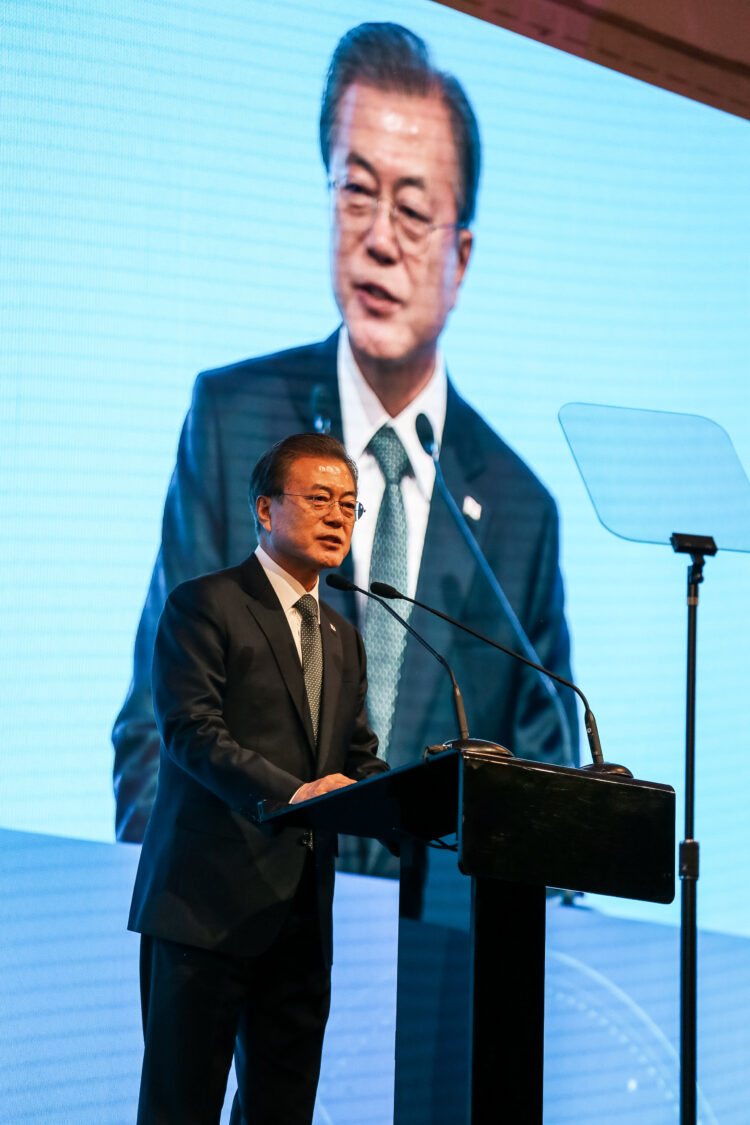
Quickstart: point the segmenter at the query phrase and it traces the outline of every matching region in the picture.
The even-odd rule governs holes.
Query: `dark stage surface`
[[[4,904],[0,948],[0,1091],[0,1121],[11,1125],[43,1121],[48,1125],[123,1125],[132,1121],[137,1098],[141,1045],[137,980],[138,940],[124,929],[138,849],[129,845],[109,845],[1,830],[0,899]],[[660,1125],[678,1118],[678,930],[672,926],[622,920],[582,906],[566,907],[551,899],[548,909],[547,1020],[545,1047],[545,1122],[549,1125],[621,1122],[625,1125]],[[397,893],[394,882],[340,875],[337,885],[333,1011],[327,1037],[315,1125],[388,1125],[392,1118]],[[750,1017],[746,1002],[750,980],[750,940],[716,933],[700,934],[699,1071],[703,1102],[698,1106],[703,1124],[745,1125],[749,1097]],[[423,1032],[425,1040],[454,1038],[460,1052],[460,1028],[446,1015],[461,988],[464,936],[436,915],[420,929],[425,958],[442,965],[445,990],[425,997]]]

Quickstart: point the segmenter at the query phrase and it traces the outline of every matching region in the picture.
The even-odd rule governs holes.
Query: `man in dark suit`
[[[363,586],[372,578],[397,582],[379,567],[404,547],[401,571],[406,591],[517,649],[517,637],[476,567],[439,496],[433,494],[434,472],[413,431],[417,414],[425,413],[433,425],[447,486],[462,509],[543,664],[565,675],[569,674],[569,646],[558,561],[558,525],[554,501],[528,468],[459,395],[448,377],[438,340],[458,296],[473,245],[472,223],[480,166],[479,135],[473,112],[457,80],[434,69],[424,42],[407,30],[390,24],[364,24],[348,33],[335,50],[324,94],[320,123],[321,148],[331,190],[333,287],[344,326],[326,341],[200,375],[183,431],[165,508],[161,546],[137,636],[133,684],[114,729],[118,838],[141,840],[155,792],[159,742],[152,715],[149,672],[156,622],[169,589],[193,575],[237,562],[244,556],[251,531],[241,483],[261,450],[285,434],[316,426],[342,438],[360,470],[360,495],[368,509],[368,526],[356,540],[347,572]],[[415,611],[413,623],[451,661],[463,691],[471,734],[506,743],[519,755],[550,761],[571,761],[578,751],[574,702],[566,697],[564,725],[534,673]],[[371,657],[371,697],[375,678],[384,679],[382,716],[375,725],[392,765],[418,757],[424,745],[456,735],[448,685],[439,666],[409,638],[387,669],[384,656]],[[348,869],[394,874],[394,864],[385,851],[363,868],[357,855],[349,856]],[[331,603],[351,621],[364,620],[364,609],[350,594],[336,594]],[[365,643],[377,645],[382,610],[375,606],[364,621]],[[402,461],[393,481],[378,444],[385,435]],[[381,515],[387,506],[389,521],[380,545]]]
[[[138,868],[129,926],[142,934],[142,996],[145,1048],[138,1121],[140,1125],[218,1122],[236,1037],[244,1053],[237,1099],[245,1125],[308,1125],[312,1118],[330,990],[331,934],[335,838],[287,828],[270,837],[252,823],[258,802],[293,803],[326,793],[388,768],[376,755],[377,740],[367,722],[365,657],[361,637],[352,626],[318,599],[318,574],[323,568],[339,566],[348,552],[357,513],[356,467],[336,440],[326,435],[302,434],[284,440],[258,461],[249,486],[260,546],[238,566],[182,583],[168,597],[156,636],[153,677],[155,710],[162,741],[158,788]]]

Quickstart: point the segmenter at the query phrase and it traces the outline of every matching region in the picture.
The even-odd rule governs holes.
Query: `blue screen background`
[[[281,2],[270,7],[221,0],[210,6],[82,0],[44,4],[9,0],[2,16],[2,206],[0,210],[0,585],[1,732],[0,821],[3,827],[104,841],[113,840],[110,730],[130,678],[133,638],[159,540],[162,505],[195,375],[201,369],[324,337],[339,322],[328,279],[328,202],[316,137],[319,96],[331,50],[343,30],[373,15],[372,4]],[[684,754],[685,562],[666,549],[617,540],[598,523],[556,418],[560,405],[572,400],[705,414],[726,427],[745,466],[749,465],[750,124],[422,0],[380,1],[376,18],[399,20],[426,37],[441,65],[459,75],[475,107],[483,135],[484,163],[473,260],[443,343],[449,370],[460,391],[532,466],[558,500],[575,674],[596,712],[606,757],[627,763],[637,776],[673,784],[681,798]],[[750,935],[746,802],[750,719],[747,556],[722,552],[707,565],[699,612],[697,830],[703,851],[698,916],[703,928]],[[657,921],[678,921],[678,907],[599,901],[600,910]]]

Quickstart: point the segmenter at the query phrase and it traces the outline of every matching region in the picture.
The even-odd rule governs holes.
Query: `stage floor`
[[[0,1013],[0,1121],[9,1125],[133,1125],[142,1047],[138,998],[138,938],[124,928],[139,848],[0,830]],[[576,1125],[659,1125],[678,1120],[679,1079],[677,1054],[679,934],[674,927],[624,920],[550,898],[548,906],[547,1009],[545,1047],[545,1124]],[[393,882],[354,876],[338,876],[335,906],[334,996],[316,1112],[316,1125],[390,1125],[392,1118],[398,890]],[[702,1125],[746,1125],[750,1091],[750,1003],[750,940],[716,933],[699,934],[699,1069]],[[445,992],[425,998],[424,1038],[461,1047],[460,1020],[454,1021],[445,998],[462,994],[461,959],[465,936],[436,915],[423,928],[424,953],[442,965]],[[502,1121],[502,1098],[499,1090],[498,1122]]]

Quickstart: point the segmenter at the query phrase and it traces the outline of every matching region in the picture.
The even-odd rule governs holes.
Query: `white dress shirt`
[[[309,593],[315,598],[318,615],[318,624],[320,620],[319,595],[319,582],[309,591],[265,552],[260,545],[256,548],[255,553],[279,600],[283,609],[293,636],[300,661],[302,664],[301,632],[302,616],[294,604],[302,596]]]
[[[434,370],[427,385],[396,417],[390,416],[364,378],[353,355],[346,330],[342,328],[339,334],[338,349],[338,383],[341,406],[344,444],[358,467],[358,497],[367,512],[355,526],[352,543],[355,584],[365,588],[369,586],[370,562],[378,513],[385,486],[384,477],[376,459],[367,449],[370,440],[383,425],[389,424],[397,434],[407,452],[414,475],[403,478],[401,486],[408,529],[407,554],[407,595],[415,597],[435,475],[432,459],[423,449],[416,434],[416,417],[423,412],[432,424],[436,442],[441,445],[447,406],[447,376],[442,352],[438,351]],[[360,620],[363,620],[363,607],[359,606]]]

